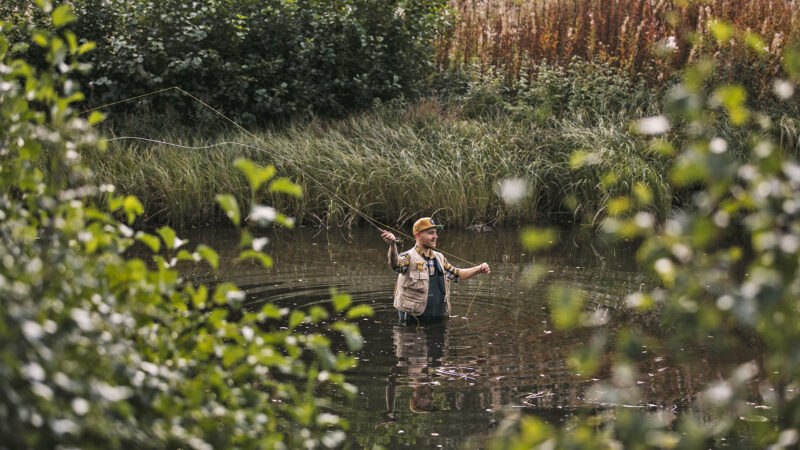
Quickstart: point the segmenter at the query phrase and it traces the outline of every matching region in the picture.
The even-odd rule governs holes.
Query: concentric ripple
[[[655,344],[659,330],[642,330],[643,324],[617,313],[613,306],[648,282],[635,270],[630,253],[593,247],[571,237],[553,251],[535,259],[518,248],[516,230],[483,234],[444,232],[438,243],[465,260],[490,263],[492,273],[452,285],[452,313],[444,322],[398,325],[391,299],[396,276],[386,265],[386,249],[374,230],[361,230],[345,237],[341,233],[319,234],[312,230],[297,230],[290,234],[273,236],[270,252],[277,264],[269,270],[249,263],[224,264],[220,277],[238,284],[247,294],[247,304],[254,309],[267,302],[289,307],[302,307],[329,302],[331,289],[351,294],[354,303],[371,305],[376,314],[358,321],[366,345],[355,354],[360,364],[348,374],[348,381],[360,388],[355,398],[343,398],[336,408],[350,420],[354,448],[378,444],[390,448],[410,445],[427,448],[478,447],[509,410],[519,409],[539,416],[552,423],[560,423],[581,407],[598,408],[610,403],[665,411],[671,414],[692,404],[700,387],[723,369],[712,362],[679,366],[666,359]],[[606,395],[611,377],[607,368],[611,354],[600,354],[601,371],[591,377],[573,373],[567,361],[591,339],[598,327],[567,332],[556,330],[550,320],[546,296],[547,286],[554,281],[586,291],[590,308],[597,308],[602,330],[612,339],[622,328],[631,327],[654,335],[641,349],[641,357],[634,375],[641,396],[634,402]],[[533,263],[543,268],[544,277],[532,285],[523,283],[525,270]],[[218,245],[234,247],[234,238],[217,238]],[[451,264],[462,267],[471,266],[450,255]]]

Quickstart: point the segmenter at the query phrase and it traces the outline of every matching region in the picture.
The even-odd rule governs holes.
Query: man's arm
[[[474,276],[479,273],[490,273],[490,268],[487,263],[483,263],[475,267],[460,269],[459,272],[459,276],[460,280],[466,280]]]
[[[393,270],[397,269],[399,263],[399,259],[395,242],[396,241],[395,237],[392,233],[387,231],[383,231],[381,235],[382,239],[389,244],[388,255],[388,261],[389,267]]]

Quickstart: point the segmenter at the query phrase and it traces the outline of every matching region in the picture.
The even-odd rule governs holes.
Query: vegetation
[[[347,119],[294,124],[277,130],[249,133],[238,130],[200,140],[192,129],[159,136],[160,140],[184,147],[128,139],[112,140],[108,152],[85,154],[89,165],[95,167],[101,180],[142,198],[148,221],[183,225],[211,223],[224,218],[218,210],[215,214],[212,193],[221,189],[247,200],[248,182],[228,169],[235,158],[246,157],[262,164],[273,164],[283,173],[302,185],[306,194],[302,200],[269,197],[269,201],[304,222],[320,225],[352,224],[360,219],[343,200],[366,214],[392,224],[442,207],[438,214],[449,223],[495,222],[510,223],[596,214],[616,190],[599,190],[605,173],[610,170],[632,181],[650,184],[661,200],[655,207],[659,212],[669,211],[672,195],[668,180],[661,178],[671,160],[650,150],[645,140],[629,131],[629,120],[657,112],[657,99],[621,78],[602,71],[598,66],[575,63],[573,79],[561,81],[553,71],[542,70],[535,81],[517,84],[518,100],[511,104],[489,83],[477,85],[460,102],[462,106],[452,106],[433,99],[410,103],[392,102]],[[525,178],[533,201],[524,207],[507,207],[498,200],[498,180],[507,177]],[[571,161],[578,150],[585,152],[596,164],[581,171],[571,170]],[[145,131],[131,130],[129,136],[148,136]],[[595,86],[602,83],[607,88],[599,91]]]
[[[176,0],[74,0],[76,21],[68,26],[75,34],[98,46],[85,60],[94,68],[79,78],[88,89],[88,99],[94,106],[178,85],[240,121],[250,124],[315,114],[334,115],[371,105],[372,100],[415,95],[433,68],[431,37],[448,25],[450,19],[443,12],[445,0],[347,0],[335,2],[312,0],[263,2],[254,0],[235,1],[206,0],[191,2]],[[208,118],[208,111],[186,97],[172,93],[121,106],[133,107],[135,113],[161,114],[166,110],[179,112],[184,124]],[[28,0],[11,0],[0,7],[0,15],[13,23],[24,22],[36,15]]]
[[[788,45],[797,39],[795,2],[774,1],[770,7],[731,0],[705,2],[585,1],[455,3],[463,18],[451,40],[439,35],[439,61],[457,70],[434,77],[440,98],[381,101],[417,92],[429,69],[427,40],[448,24],[440,2],[316,2],[275,2],[262,9],[259,2],[198,2],[196,8],[177,1],[108,2],[75,0],[76,11],[41,0],[41,9],[20,1],[3,2],[0,43],[0,329],[0,440],[9,447],[220,447],[337,446],[345,440],[346,421],[329,412],[317,388],[324,384],[351,391],[341,374],[356,361],[332,350],[328,334],[302,332],[296,327],[332,318],[329,333],[340,333],[352,349],[361,345],[357,328],[344,320],[371,312],[334,293],[330,307],[290,311],[268,304],[256,312],[242,308],[245,293],[229,283],[203,287],[180,277],[178,262],[219,266],[217,253],[202,244],[191,249],[167,226],[153,234],[131,230],[132,224],[230,222],[242,233],[240,258],[273,264],[248,227],[293,223],[276,209],[322,224],[352,223],[357,217],[338,197],[373,217],[396,223],[435,209],[449,223],[534,221],[563,214],[597,222],[609,236],[639,242],[638,261],[662,283],[656,290],[631,294],[625,301],[631,309],[658,310],[672,348],[699,345],[725,353],[756,343],[764,357],[741,366],[702,392],[702,408],[673,419],[620,407],[576,419],[557,430],[530,416],[503,426],[492,444],[499,448],[560,447],[657,447],[704,448],[734,441],[745,447],[792,447],[799,441],[800,329],[793,318],[800,306],[800,175],[795,87],[800,78],[800,52]],[[255,133],[226,131],[210,137],[175,128],[185,117],[174,116],[157,138],[191,148],[117,138],[119,132],[153,139],[153,123],[121,115],[105,142],[95,128],[102,114],[76,115],[76,107],[85,100],[76,80],[92,80],[90,97],[101,102],[179,84],[247,122],[324,113],[336,115],[380,101],[371,111],[336,120],[313,120]],[[635,367],[641,338],[631,329],[612,343],[602,331],[569,361],[586,377],[604,367],[596,349],[616,345],[611,381],[587,397],[618,406],[637,398]],[[584,294],[563,284],[550,292],[553,323],[560,328],[580,327]],[[143,112],[190,105],[195,118],[219,119],[211,109],[175,90],[140,103]],[[531,251],[542,247],[554,235],[527,231],[522,241]],[[147,261],[126,255],[136,242],[148,251]],[[770,81],[782,61],[791,80]],[[76,37],[77,30],[98,41],[98,51]],[[678,85],[668,82],[688,62]],[[96,58],[91,72],[85,58]]]
[[[457,70],[478,66],[483,74],[490,70],[502,70],[512,79],[532,76],[541,60],[563,67],[575,58],[615,67],[628,76],[663,85],[687,65],[707,58],[713,60],[717,67],[714,76],[720,81],[744,83],[757,97],[768,96],[771,91],[769,81],[778,73],[783,49],[800,39],[799,21],[800,7],[792,0],[776,0],[765,4],[743,0],[626,0],[606,1],[584,0],[550,0],[530,2],[455,0],[451,3],[460,15],[454,31],[437,45],[438,64]],[[741,32],[732,33],[733,27]]]
[[[358,328],[344,320],[372,312],[365,306],[349,308],[349,296],[336,294],[329,307],[290,311],[270,304],[254,312],[242,307],[245,293],[229,282],[213,286],[196,285],[182,278],[174,265],[186,260],[218,268],[218,254],[202,244],[189,251],[171,228],[159,228],[157,236],[128,228],[142,210],[136,197],[115,194],[114,185],[98,185],[81,161],[81,153],[106,145],[92,126],[102,119],[98,112],[85,119],[77,116],[74,105],[84,98],[72,77],[85,66],[78,60],[88,48],[64,27],[74,19],[69,7],[39,2],[52,27],[28,29],[48,68],[40,71],[11,55],[6,37],[12,24],[0,22],[0,255],[0,442],[6,448],[262,448],[335,446],[343,441],[347,421],[326,411],[327,401],[316,389],[323,384],[351,391],[341,372],[356,364],[352,357],[332,351],[328,335],[298,331],[297,326],[330,318],[330,333],[342,334],[352,349],[361,344]],[[251,236],[232,197],[219,195],[218,202],[242,235],[240,259],[253,259],[267,266],[272,262],[262,251],[263,242]],[[273,177],[274,170],[239,160],[253,194],[262,189],[296,194],[298,188],[287,180]],[[289,222],[280,215],[260,213],[270,208],[254,204],[250,219],[264,224]],[[146,260],[125,256],[135,241],[150,249]]]
[[[726,355],[746,346],[756,346],[761,356],[742,365],[709,386],[700,395],[700,407],[671,418],[617,406],[595,415],[578,418],[559,431],[532,416],[507,424],[493,442],[494,448],[634,448],[704,448],[730,445],[742,448],[789,448],[797,445],[800,420],[797,386],[800,375],[797,347],[800,342],[800,329],[793,317],[798,313],[800,293],[800,167],[795,156],[785,150],[768,117],[745,106],[746,91],[739,85],[726,85],[709,92],[705,87],[714,67],[708,62],[689,67],[684,76],[681,91],[675,91],[668,115],[658,118],[666,123],[685,124],[688,139],[669,175],[674,184],[694,189],[685,207],[661,221],[650,214],[653,193],[640,185],[609,203],[610,216],[603,221],[602,230],[613,238],[639,241],[638,261],[661,283],[653,291],[632,293],[626,300],[627,307],[638,310],[658,310],[664,328],[668,330],[667,343],[677,361],[682,361],[682,349],[691,347]],[[636,364],[644,338],[632,330],[620,334],[617,342],[610,342],[601,329],[593,340],[569,359],[576,373],[595,374],[604,364],[593,349],[614,346],[618,350],[611,366],[612,380],[586,395],[588,400],[614,405],[631,404],[638,396]],[[551,312],[554,323],[568,329],[580,325],[584,294],[569,286],[555,286],[551,293]],[[727,140],[719,137],[710,125],[718,115],[725,115],[733,126],[746,130],[751,138],[746,160],[730,152]],[[782,80],[784,97],[789,98],[800,75],[800,51],[790,48],[783,57],[790,80]],[[531,250],[540,246],[553,236],[529,230],[523,240]]]
[[[349,205],[389,225],[442,208],[437,214],[451,224],[469,225],[475,222],[515,224],[534,221],[579,220],[594,222],[604,215],[609,201],[636,183],[650,187],[656,200],[649,208],[664,218],[676,203],[688,201],[692,189],[675,188],[667,175],[674,160],[673,154],[646,140],[635,120],[662,112],[661,94],[620,76],[607,66],[575,61],[567,67],[567,78],[556,68],[541,67],[533,80],[515,82],[512,92],[497,78],[471,83],[463,94],[451,97],[449,101],[431,98],[413,102],[389,102],[347,119],[309,121],[254,133],[236,129],[204,138],[193,128],[170,127],[170,133],[154,134],[153,125],[131,122],[125,135],[112,138],[107,153],[85,152],[85,158],[101,179],[143,199],[145,221],[183,226],[211,224],[226,220],[213,201],[213,193],[219,190],[233,193],[241,203],[249,200],[247,180],[228,169],[235,158],[246,157],[265,165],[271,164],[304,187],[304,199],[265,198],[304,223],[318,225],[350,225],[361,220]],[[780,112],[774,126],[787,152],[798,153],[797,120],[791,105],[771,108]],[[742,159],[748,156],[747,134],[720,116],[713,121],[717,135],[728,140],[731,153]],[[501,202],[498,180],[507,178],[522,179],[530,203],[510,205]],[[666,135],[664,142],[680,147],[687,137],[680,127]],[[154,138],[177,146],[121,138],[126,136]],[[614,179],[627,180],[628,187],[615,184]]]

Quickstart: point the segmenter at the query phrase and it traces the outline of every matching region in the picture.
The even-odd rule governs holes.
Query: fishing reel
[[[394,242],[398,250],[398,251],[402,249],[403,242],[402,239],[395,239],[395,241]]]

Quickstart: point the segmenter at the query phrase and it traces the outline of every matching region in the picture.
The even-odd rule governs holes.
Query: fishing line
[[[166,88],[120,100],[83,111],[82,114],[143,98],[172,90],[175,90],[197,102],[224,119],[235,127],[254,139],[264,147],[259,147],[233,142],[220,143],[207,146],[188,146],[139,137],[130,137],[112,138],[108,140],[135,139],[189,149],[205,149],[223,145],[240,145],[259,150],[280,158],[292,166],[304,176],[313,181],[324,191],[356,213],[379,231],[390,230],[404,237],[414,240],[412,236],[370,217],[335,193],[289,158],[267,150],[268,144],[259,136],[245,128],[223,113],[190,93],[177,86]],[[472,265],[476,265],[475,263],[440,249],[441,253]],[[482,279],[469,306],[468,313],[482,283]]]

